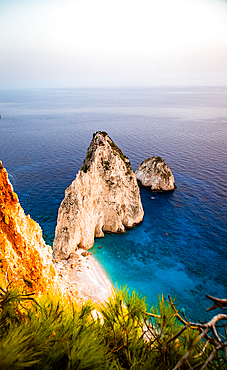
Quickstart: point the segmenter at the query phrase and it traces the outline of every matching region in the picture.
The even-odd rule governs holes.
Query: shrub
[[[136,292],[129,293],[129,289],[116,290],[115,294],[106,303],[96,307],[99,315],[93,315],[94,307],[89,301],[80,307],[61,298],[46,295],[36,301],[31,294],[27,294],[14,288],[9,284],[6,289],[1,288],[0,299],[0,370],[24,369],[39,370],[65,370],[76,369],[123,370],[127,369],[134,370],[206,369],[226,369],[226,360],[224,355],[225,343],[221,348],[220,343],[216,343],[214,338],[205,336],[209,334],[207,325],[189,323],[185,318],[181,318],[175,305],[171,300],[167,301],[161,296],[157,307],[148,308],[145,298],[140,297]]]

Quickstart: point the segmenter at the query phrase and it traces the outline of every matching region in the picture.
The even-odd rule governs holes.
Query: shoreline
[[[63,289],[73,297],[81,299],[81,301],[85,301],[90,300],[95,303],[102,303],[108,299],[113,293],[114,288],[106,273],[102,267],[96,259],[85,249],[79,248],[72,257],[67,260],[62,260],[56,263],[55,264],[56,269],[62,281],[62,285]]]

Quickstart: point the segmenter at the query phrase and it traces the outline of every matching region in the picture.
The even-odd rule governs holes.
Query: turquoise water
[[[205,310],[210,304],[204,296],[208,294],[222,298],[227,296],[227,247],[226,238],[227,210],[226,186],[227,182],[227,88],[173,88],[131,89],[64,89],[0,92],[1,138],[0,157],[9,174],[10,179],[25,211],[41,225],[46,242],[52,245],[58,208],[64,196],[64,192],[75,177],[83,161],[93,133],[99,130],[107,131],[115,142],[129,158],[134,171],[145,158],[155,155],[162,156],[170,167],[175,177],[177,188],[174,192],[166,194],[151,194],[148,190],[142,189],[141,194],[145,214],[144,222],[122,235],[107,234],[103,239],[96,240],[92,252],[106,270],[114,284],[121,286],[127,285],[132,289],[136,288],[153,304],[157,304],[158,294],[163,293],[167,299],[168,294],[180,301],[179,306],[184,308],[188,317],[204,319]]]

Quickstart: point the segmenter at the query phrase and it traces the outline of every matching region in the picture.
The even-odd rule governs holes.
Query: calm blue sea
[[[136,288],[141,294],[147,296],[150,304],[157,304],[159,294],[170,295],[180,301],[179,308],[184,307],[187,317],[203,319],[208,316],[204,310],[211,305],[204,295],[209,294],[222,298],[227,297],[227,241],[226,236],[227,214],[227,88],[219,87],[169,88],[71,89],[26,90],[0,91],[0,132],[1,138],[0,157],[9,174],[10,179],[25,211],[41,225],[47,243],[52,244],[54,236],[58,208],[64,196],[65,189],[69,186],[81,166],[93,133],[99,130],[105,130],[129,158],[134,171],[145,158],[155,155],[162,156],[171,169],[175,177],[177,188],[172,194],[151,194],[148,190],[142,189],[141,194],[145,213],[144,222],[122,235],[107,235],[102,239],[97,239],[92,250],[93,254],[105,268],[113,282],[120,287],[126,284],[132,289]]]

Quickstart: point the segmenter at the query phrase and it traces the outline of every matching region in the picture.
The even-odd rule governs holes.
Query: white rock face
[[[140,193],[136,178],[129,161],[105,132],[98,132],[93,135],[93,139],[88,149],[86,157],[82,166],[75,179],[66,191],[64,200],[62,202],[58,212],[58,216],[53,247],[55,260],[65,259],[74,254],[78,247],[88,249],[93,246],[95,237],[104,237],[104,232],[123,233],[126,228],[130,228],[142,221],[144,214],[140,197]]]
[[[153,156],[152,158],[148,158],[140,164],[138,168],[135,173],[138,181],[142,186],[149,188],[153,191],[171,191],[175,189],[175,182],[174,177],[170,169],[162,158],[157,156]]]

